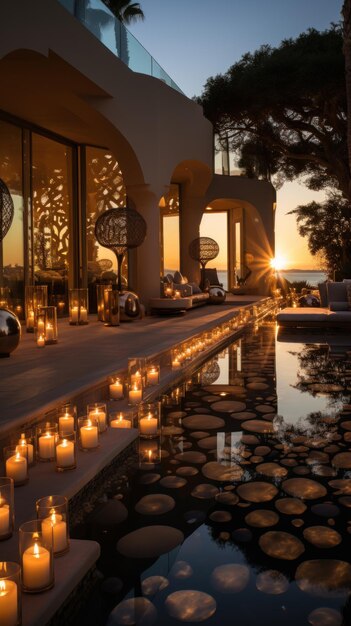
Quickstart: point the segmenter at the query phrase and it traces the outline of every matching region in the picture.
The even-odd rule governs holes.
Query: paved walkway
[[[59,343],[38,350],[32,334],[23,333],[20,345],[10,358],[0,360],[0,431],[8,428],[9,423],[24,422],[28,417],[41,409],[48,410],[56,403],[86,387],[97,383],[113,373],[126,368],[128,357],[137,356],[149,356],[167,349],[185,339],[231,318],[235,309],[262,299],[257,296],[233,296],[229,294],[227,302],[220,306],[208,305],[189,311],[183,316],[169,317],[149,316],[144,319],[109,328],[96,321],[96,316],[91,316],[89,325],[80,327],[71,327],[66,318],[59,321]]]

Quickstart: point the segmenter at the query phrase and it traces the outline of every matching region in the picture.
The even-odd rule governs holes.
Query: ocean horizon
[[[327,274],[320,270],[310,270],[290,269],[288,270],[281,270],[277,272],[279,276],[292,283],[295,282],[305,281],[313,287],[317,287],[318,283],[323,282],[327,279]],[[224,289],[228,290],[228,276],[227,271],[223,270],[217,270],[219,280],[223,285]],[[176,270],[165,270],[165,274],[169,273],[173,274]]]

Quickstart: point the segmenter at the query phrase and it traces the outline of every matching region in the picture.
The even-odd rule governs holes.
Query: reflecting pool
[[[107,496],[90,514],[80,533],[101,543],[102,551],[98,591],[85,608],[84,623],[112,626],[122,624],[169,626],[203,623],[214,626],[269,626],[345,626],[351,624],[351,606],[349,595],[351,588],[351,354],[342,335],[331,338],[312,336],[312,343],[302,344],[303,335],[276,337],[275,327],[267,324],[228,347],[209,361],[186,382],[163,398],[163,426],[161,439],[141,440],[139,465],[133,474],[118,482]]]

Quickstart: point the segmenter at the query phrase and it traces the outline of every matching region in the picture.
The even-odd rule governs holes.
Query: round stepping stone
[[[340,613],[334,609],[327,607],[321,607],[312,611],[308,616],[308,622],[313,626],[342,626],[342,617]]]
[[[174,419],[180,419],[187,416],[187,413],[184,411],[173,411],[167,414],[167,418]]]
[[[224,420],[218,417],[212,415],[202,414],[198,415],[192,415],[184,418],[182,424],[187,428],[193,430],[215,430],[221,428],[225,426]]]
[[[241,442],[246,445],[256,445],[260,443],[260,442],[259,438],[254,435],[248,434],[243,434],[241,438]]]
[[[281,486],[283,490],[291,496],[309,500],[310,499],[316,499],[324,497],[326,495],[327,491],[325,487],[319,483],[313,480],[305,478],[292,478],[283,482]]]
[[[241,411],[243,412],[232,413],[230,416],[231,418],[239,421],[246,420],[254,419],[257,417],[256,413],[251,412],[247,411]]]
[[[181,462],[191,463],[198,464],[202,464],[206,462],[207,458],[203,453],[196,451],[187,451],[175,455],[175,459]]]
[[[173,593],[168,596],[165,601],[165,608],[170,616],[180,621],[187,622],[200,622],[208,620],[216,611],[216,602],[213,597],[206,593],[195,590],[181,590]]]
[[[276,463],[262,463],[256,466],[256,473],[270,477],[279,478],[283,478],[288,475],[288,470]]]
[[[293,473],[298,475],[303,476],[310,474],[310,468],[309,468],[306,466],[299,466],[301,467],[296,467],[293,469]]]
[[[172,568],[171,573],[175,579],[185,579],[190,578],[193,574],[193,570],[190,564],[185,561],[181,560],[176,562]]]
[[[195,431],[191,433],[190,432],[190,436],[198,440],[202,439],[209,436],[209,434],[208,432],[200,431]]]
[[[324,526],[314,526],[304,529],[303,534],[304,538],[313,545],[318,548],[331,548],[335,547],[341,543],[342,539],[341,535],[336,531],[328,527]]]
[[[238,503],[239,499],[234,493],[228,492],[222,492],[217,494],[215,498],[218,503],[227,505],[232,506],[236,505]]]
[[[261,382],[251,382],[246,385],[247,389],[254,390],[265,390],[269,388],[269,385],[265,383]]]
[[[316,504],[318,505],[313,505],[311,508],[311,512],[321,517],[330,518],[336,517],[340,514],[340,510],[339,507],[329,502],[325,502],[327,503]]]
[[[279,512],[288,515],[301,515],[306,511],[307,507],[300,499],[296,498],[283,498],[276,501],[275,505]]]
[[[163,494],[151,494],[143,497],[139,500],[135,507],[136,512],[145,515],[157,515],[164,514],[172,510],[175,506],[175,500],[171,497],[167,495]]]
[[[211,436],[206,438],[199,441],[198,444],[199,448],[209,450],[216,449],[217,447],[217,436]]]
[[[116,524],[120,524],[126,520],[128,516],[128,511],[124,504],[117,500],[113,499],[108,501],[97,511],[92,513],[89,517],[89,521],[94,524],[105,527],[112,526]]]
[[[149,558],[154,558],[167,553],[183,542],[184,536],[182,532],[170,526],[156,525],[143,527],[129,533],[120,539],[117,544],[117,549],[119,553],[128,558],[138,558],[142,559]]]
[[[252,533],[248,528],[239,528],[235,530],[234,530],[232,534],[232,538],[233,538],[235,542],[244,543],[248,543],[253,540],[251,539],[253,538]]]
[[[248,584],[250,576],[250,570],[246,565],[238,564],[230,564],[232,563],[218,566],[213,571],[211,575],[211,582],[215,590],[222,593],[238,593],[244,590]]]
[[[218,396],[216,395],[208,395],[203,397],[203,400],[209,403],[210,403],[214,402],[218,400]]]
[[[187,480],[179,476],[170,475],[172,476],[167,476],[161,479],[159,483],[161,485],[164,487],[172,489],[178,489],[183,487],[187,484]]]
[[[276,595],[283,594],[288,590],[289,586],[289,582],[287,578],[280,572],[276,570],[267,570],[257,575],[256,584],[257,589],[262,592],[267,594]]]
[[[162,426],[162,435],[165,436],[172,436],[181,435],[184,431],[185,430],[181,428],[173,425],[168,425],[170,426]]]
[[[244,386],[238,385],[231,385],[217,384],[213,384],[215,385],[204,387],[204,389],[209,393],[219,393],[217,394],[224,393],[235,394],[239,393],[240,394],[245,393],[245,389]]]
[[[204,408],[202,405],[201,407],[195,408],[194,411],[195,413],[206,414],[210,414],[211,412],[208,408]]]
[[[221,482],[230,482],[239,480],[242,478],[244,471],[239,465],[233,464],[224,465],[224,464],[213,461],[205,464],[201,469],[202,474],[208,479],[215,480]]]
[[[263,446],[257,446],[254,451],[254,452],[255,455],[264,456],[262,457],[266,456],[271,453],[271,448],[267,446],[261,445]]]
[[[265,420],[261,420],[253,419],[251,420],[242,422],[241,427],[245,430],[256,433],[261,434],[273,434],[274,430],[272,422]]]
[[[199,471],[197,468],[189,466],[182,466],[184,467],[180,467],[176,470],[176,474],[180,476],[193,476],[199,473]]]
[[[232,520],[232,515],[228,511],[224,511],[218,510],[219,511],[215,511],[209,515],[209,519],[213,522],[218,523],[224,523],[228,522]]]
[[[156,473],[149,473],[141,476],[140,476],[138,481],[140,485],[141,484],[146,485],[155,483],[156,482],[161,478],[161,475]]]
[[[258,405],[254,408],[259,412],[263,414],[274,413],[275,413],[276,409],[272,406],[263,404],[265,405]]]
[[[243,484],[238,487],[237,490],[238,495],[245,500],[257,503],[262,502],[266,502],[272,500],[276,496],[278,492],[277,488],[273,485],[269,483],[256,481],[251,481],[253,482]]]
[[[338,502],[344,506],[348,508],[351,508],[351,497],[349,496],[345,496],[338,498]]]
[[[231,400],[225,400],[219,401],[211,404],[211,408],[213,411],[220,412],[232,413],[244,411],[246,408],[246,404],[243,402]]]
[[[303,543],[298,538],[291,534],[281,531],[269,531],[263,534],[259,539],[259,545],[264,553],[273,558],[288,560],[296,560],[305,550]]]
[[[245,522],[250,526],[261,528],[270,527],[275,525],[279,522],[279,518],[278,514],[273,511],[267,510],[262,510],[258,509],[247,514],[245,518]]]
[[[125,625],[142,626],[151,626],[157,619],[157,611],[154,605],[146,598],[140,597],[124,600],[116,606],[110,614],[108,619],[107,626]]]
[[[349,595],[351,586],[351,565],[345,561],[329,559],[317,559],[303,562],[297,569],[295,576],[296,583],[300,590],[313,596],[331,598],[345,598]]]
[[[337,489],[341,491],[345,494],[347,495],[351,495],[351,480],[350,478],[346,479],[347,478],[343,479],[337,479],[329,481],[328,484],[335,489]]]
[[[195,487],[191,493],[192,496],[198,499],[210,499],[214,498],[217,494],[218,492],[218,488],[211,484],[207,483],[200,483]]]
[[[169,581],[166,577],[160,576],[154,575],[156,576],[150,576],[144,579],[141,584],[142,592],[144,596],[152,596],[169,586]]]
[[[351,469],[351,452],[342,452],[335,455],[332,460],[332,465],[337,468],[346,469]]]

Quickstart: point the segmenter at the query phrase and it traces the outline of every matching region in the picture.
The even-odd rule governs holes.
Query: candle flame
[[[17,451],[15,456],[16,460],[19,460],[21,457],[21,455],[19,451]]]
[[[150,412],[147,417],[148,420],[151,420],[152,419],[152,415],[151,412]]]
[[[6,584],[4,580],[0,580],[0,592],[5,592],[6,590]]]
[[[48,430],[45,434],[45,437],[51,437],[51,434]]]
[[[52,525],[55,525],[57,523],[56,512],[54,509],[53,512],[52,511],[50,517]]]
[[[151,460],[152,456],[152,450],[148,450],[148,454],[149,462]]]
[[[92,423],[90,419],[88,419],[87,422],[87,427],[91,427],[92,425]]]
[[[62,444],[63,447],[67,447],[68,443],[67,439],[63,439]]]
[[[35,541],[33,549],[33,553],[36,558],[39,558],[40,554],[40,552],[39,547],[37,542]]]
[[[138,390],[138,386],[136,382],[134,382],[133,386],[133,390],[136,391]]]

